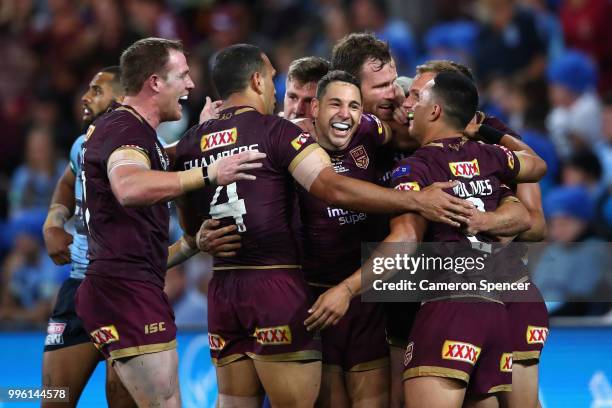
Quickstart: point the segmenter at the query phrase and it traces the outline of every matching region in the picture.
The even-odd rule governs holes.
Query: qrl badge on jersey
[[[443,343],[442,352],[442,358],[444,359],[460,361],[475,365],[476,362],[481,352],[481,348],[469,343],[447,340]]]
[[[222,350],[225,346],[226,342],[220,335],[208,333],[209,346],[210,350],[218,351]]]
[[[350,150],[350,154],[354,161],[357,166],[358,167],[366,170],[369,164],[369,158],[365,149],[363,145],[360,145]]]
[[[237,132],[237,128],[234,128],[203,135],[200,142],[201,151],[204,152],[212,149],[226,146],[231,145],[236,143],[238,134]]]
[[[472,179],[475,176],[481,175],[480,174],[479,164],[477,158],[471,161],[459,162],[452,162],[448,164],[452,174],[456,177],[460,177]]]
[[[405,353],[404,360],[404,365],[407,366],[411,361],[413,357],[414,343],[415,342],[410,342],[407,346]]]

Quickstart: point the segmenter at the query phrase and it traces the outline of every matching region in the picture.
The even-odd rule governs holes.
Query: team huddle
[[[372,285],[362,268],[361,242],[402,243],[440,242],[473,244],[541,240],[545,232],[538,182],[546,173],[546,164],[505,124],[478,111],[478,94],[470,69],[451,61],[430,61],[418,67],[414,80],[399,79],[388,45],[369,33],[344,37],[334,47],[330,62],[318,57],[304,57],[290,64],[282,114],[275,116],[274,66],[258,47],[245,44],[232,45],[216,54],[211,76],[220,101],[207,101],[198,124],[187,131],[175,146],[163,148],[154,131],[160,123],[181,119],[181,103],[194,87],[181,43],[153,37],[137,41],[122,53],[119,66],[102,69],[93,79],[82,101],[87,132],[73,143],[69,165],[56,188],[44,230],[46,247],[55,263],[72,263],[72,273],[61,289],[48,326],[43,365],[43,385],[69,387],[73,407],[100,359],[107,360],[107,399],[110,407],[181,407],[174,313],[164,292],[165,271],[203,250],[214,257],[213,276],[208,289],[208,334],[211,357],[216,367],[219,407],[538,407],[538,361],[549,329],[546,308],[533,284],[529,303],[475,295],[461,302],[447,296],[420,303],[378,303],[362,301],[360,295]],[[511,270],[512,281],[528,281],[528,271],[519,256],[509,255],[504,267]],[[174,202],[184,234],[178,242],[169,243],[170,200]],[[64,231],[64,224],[74,213],[76,228],[74,238]]]

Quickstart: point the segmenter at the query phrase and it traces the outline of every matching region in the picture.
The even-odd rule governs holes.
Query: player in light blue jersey
[[[64,282],[58,294],[54,308],[48,324],[43,357],[43,385],[47,387],[70,387],[70,404],[61,403],[61,407],[75,407],[86,384],[98,363],[104,356],[95,348],[76,313],[74,298],[77,290],[84,278],[88,262],[87,253],[88,247],[85,223],[82,208],[82,184],[80,166],[81,146],[86,135],[81,135],[72,145],[70,153],[70,162],[55,189],[43,231],[46,247],[50,257],[58,265],[71,263],[72,267],[69,279]],[[82,98],[83,114],[82,118],[84,127],[88,126],[98,117],[122,100],[123,91],[120,82],[120,74],[119,67],[115,66],[102,69],[94,76]],[[106,390],[109,407],[136,407],[135,403],[121,382],[110,363],[107,367],[107,381]],[[64,224],[74,213],[74,234],[69,234],[64,228]],[[57,404],[43,402],[42,407],[49,408]]]

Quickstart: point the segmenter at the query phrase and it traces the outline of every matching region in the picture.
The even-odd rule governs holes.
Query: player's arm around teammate
[[[363,272],[361,268],[338,285],[330,289],[320,296],[310,310],[311,314],[305,322],[309,330],[322,330],[331,325],[335,325],[343,317],[347,310],[351,299],[369,289],[374,279],[381,279],[385,280],[391,277],[392,273],[375,276],[371,274],[371,279],[363,280]],[[498,236],[514,236],[527,230],[530,226],[526,208],[517,200],[509,197],[501,202],[499,207],[494,211],[486,213],[474,209],[463,229],[467,234],[474,235],[478,233],[485,233]],[[385,253],[384,244],[413,243],[419,242],[422,235],[421,230],[425,230],[427,222],[423,217],[414,218],[414,214],[406,214],[405,219],[400,216],[394,217],[390,223],[391,230],[389,234],[383,241],[382,247],[376,250],[377,256]]]

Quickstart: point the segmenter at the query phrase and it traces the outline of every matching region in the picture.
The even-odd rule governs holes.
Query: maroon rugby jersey
[[[302,187],[298,187],[302,230],[301,232],[303,257],[303,268],[306,279],[310,282],[333,285],[338,283],[359,268],[361,255],[361,242],[376,241],[382,238],[375,235],[375,225],[383,221],[378,215],[350,211],[328,205],[306,191]],[[360,124],[347,147],[340,151],[328,151],[336,173],[346,176],[375,183],[377,179],[377,172],[374,164],[376,151],[383,144],[386,137],[382,124],[374,115],[364,114]]]
[[[504,193],[500,185],[512,181],[519,172],[519,161],[514,153],[502,146],[485,144],[468,140],[461,137],[456,137],[435,141],[419,149],[410,157],[401,161],[392,174],[392,187],[402,190],[419,190],[436,182],[443,182],[456,179],[460,184],[447,192],[461,198],[469,200],[481,211],[494,211]],[[440,223],[429,223],[423,242],[468,242],[468,238],[459,229]],[[475,238],[485,242],[491,242],[493,238],[478,234]]]
[[[177,145],[175,166],[176,170],[185,170],[194,167],[207,166],[219,158],[250,150],[258,150],[267,154],[262,168],[249,172],[258,178],[254,181],[238,181],[227,186],[209,187],[191,192],[185,197],[191,207],[197,208],[199,219],[212,218],[221,220],[222,225],[237,224],[242,237],[242,247],[234,258],[216,258],[214,262],[215,268],[249,269],[249,267],[276,267],[287,265],[296,267],[300,264],[295,233],[291,227],[296,198],[294,181],[289,171],[290,166],[295,167],[308,151],[318,147],[308,134],[292,123],[276,116],[261,114],[249,107],[232,107],[221,112],[219,119],[205,122],[190,129]]]
[[[158,141],[155,130],[134,110],[128,106],[123,106],[100,117],[89,129],[82,150],[85,218],[88,226],[89,262],[87,274],[100,276],[153,282],[163,288],[166,268],[167,257],[169,218],[168,203],[160,203],[148,206],[136,207],[124,207],[117,200],[111,188],[107,173],[107,162],[112,152],[121,147],[134,148],[142,152],[149,159],[151,170],[166,171],[169,165],[168,159],[161,145]]]

